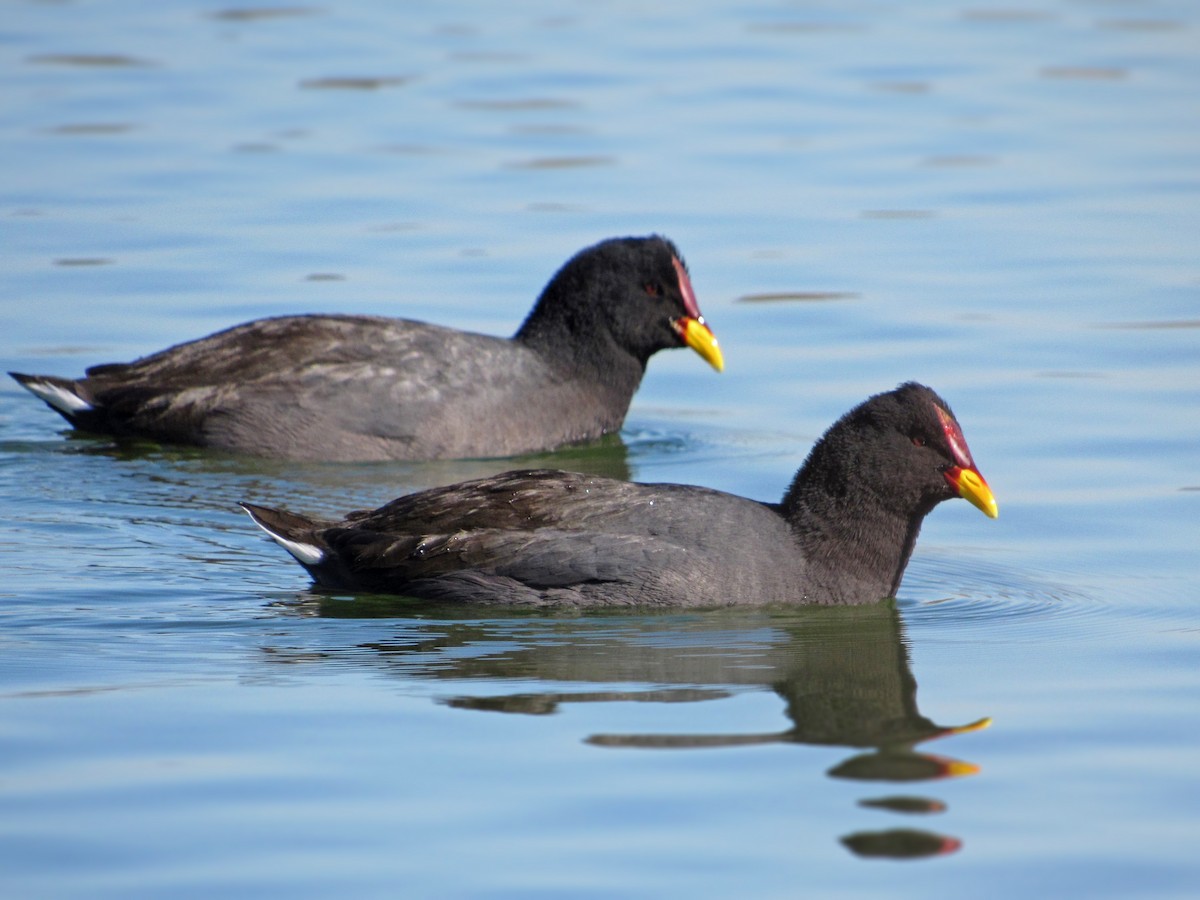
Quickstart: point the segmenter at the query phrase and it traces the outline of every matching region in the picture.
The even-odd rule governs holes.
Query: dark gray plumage
[[[438,601],[529,606],[711,606],[793,603],[849,603],[873,601],[895,594],[924,517],[940,501],[962,495],[990,516],[996,516],[996,502],[973,462],[959,426],[945,403],[929,388],[911,383],[865,401],[834,424],[815,446],[780,504],[766,504],[702,487],[665,484],[638,484],[553,470],[517,471],[404,496],[376,510],[355,512],[339,523],[316,522],[282,511],[243,503],[250,516],[325,586],[401,594]]]
[[[340,315],[291,316],[253,321],[128,363],[94,366],[79,380],[9,373],[80,430],[208,447],[266,457],[338,461],[506,456],[534,452],[594,439],[619,429],[651,355],[661,349],[690,345],[719,370],[723,363],[714,337],[701,317],[681,255],[669,240],[656,237],[611,239],[579,252],[558,271],[513,339],[487,336],[404,319]]]

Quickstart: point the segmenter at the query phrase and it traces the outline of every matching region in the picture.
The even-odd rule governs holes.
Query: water
[[[11,383],[0,385],[0,762],[0,887],[6,896],[464,896],[1192,896],[1197,888],[1198,551],[1200,130],[1196,11],[1186,2],[1051,2],[1022,6],[827,4],[556,4],[532,0],[495,11],[473,4],[359,4],[266,10],[197,3],[10,3],[1,32],[0,359],[11,370],[73,374],[258,316],[303,310],[401,314],[494,333],[511,333],[552,271],[575,250],[609,235],[663,232],[679,242],[729,365],[719,377],[686,352],[655,357],[621,440],[553,463],[644,480],[686,481],[776,500],[820,431],[861,398],[912,377],[933,384],[953,405],[1002,509],[995,523],[957,502],[931,515],[894,608],[474,618],[381,598],[322,595],[234,506],[242,498],[323,514],[377,504],[405,491],[510,467],[511,461],[345,466],[266,463],[63,435],[60,421]]]

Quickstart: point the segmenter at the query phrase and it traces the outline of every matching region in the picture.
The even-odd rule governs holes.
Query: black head
[[[715,338],[701,316],[683,258],[672,242],[660,236],[611,238],[581,251],[565,263],[547,285],[528,318],[516,334],[516,339],[555,357],[601,361],[615,353],[631,357],[644,367],[650,356],[662,349],[690,346],[719,371],[724,364]]]
[[[960,427],[947,403],[928,387],[910,382],[870,398],[840,418],[815,445],[784,502],[785,511],[794,502],[813,502],[814,493],[831,500],[845,499],[857,514],[870,508],[912,519],[922,517],[941,501],[963,496],[991,518],[998,514],[996,501],[974,463]]]

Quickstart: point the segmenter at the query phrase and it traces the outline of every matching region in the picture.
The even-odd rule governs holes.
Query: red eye
[[[925,439],[919,436],[915,436],[911,438],[913,444],[918,447],[924,447],[926,443]]]
[[[646,283],[643,287],[647,295],[651,297],[661,297],[663,294],[663,288],[657,283]]]

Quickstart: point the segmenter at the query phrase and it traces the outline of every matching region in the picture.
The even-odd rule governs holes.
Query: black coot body
[[[724,364],[714,336],[702,318],[682,258],[670,240],[654,237],[609,239],[576,254],[551,280],[513,338],[486,336],[405,319],[342,315],[301,315],[257,320],[127,363],[94,366],[78,380],[9,373],[82,431],[149,439],[282,459],[330,461],[496,457],[536,452],[594,439],[620,428],[651,354],[663,349],[690,345],[719,371]]]
[[[909,383],[865,401],[835,423],[816,444],[780,504],[768,504],[701,487],[667,484],[640,484],[552,470],[517,471],[404,496],[376,510],[352,513],[340,522],[316,522],[288,512],[243,503],[252,518],[306,568],[318,584],[336,588],[391,593],[443,602],[541,607],[698,607],[803,603],[843,604],[875,601],[896,593],[924,517],[940,502],[960,495],[994,518],[997,503],[973,461],[959,425],[945,402],[927,386]]]

